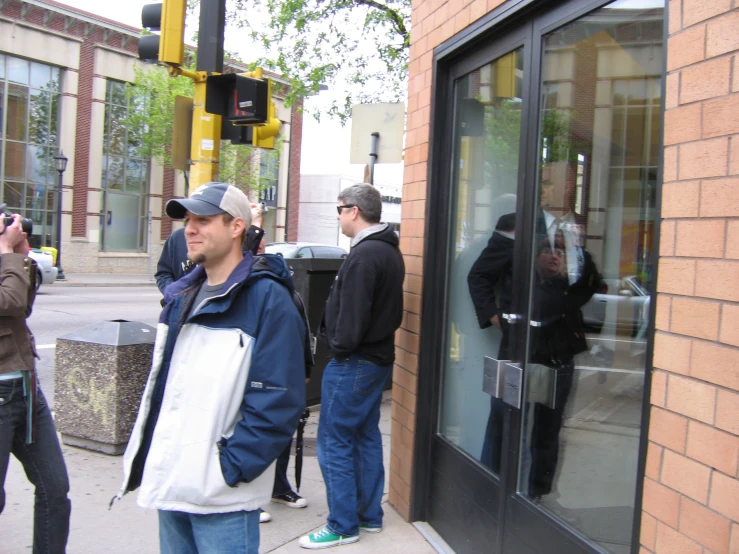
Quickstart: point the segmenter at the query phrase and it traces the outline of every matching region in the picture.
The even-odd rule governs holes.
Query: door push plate
[[[527,367],[527,374],[528,386],[527,401],[540,403],[552,409],[557,409],[556,397],[558,374],[557,370],[542,364],[529,364]]]
[[[510,360],[500,360],[486,356],[484,359],[483,386],[483,391],[495,398],[502,398],[503,370],[504,364]]]
[[[503,385],[502,398],[505,403],[515,408],[520,409],[522,404],[521,400],[522,390],[523,371],[519,363],[511,362],[505,362],[503,369],[503,376],[504,380]]]

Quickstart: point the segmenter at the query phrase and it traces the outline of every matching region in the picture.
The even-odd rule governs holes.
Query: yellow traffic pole
[[[193,103],[192,136],[191,144],[189,190],[193,191],[203,184],[218,180],[219,170],[221,130],[221,116],[207,113],[205,109],[207,73],[190,71],[171,66],[169,71],[172,76],[181,75],[192,79],[195,83],[195,90]]]

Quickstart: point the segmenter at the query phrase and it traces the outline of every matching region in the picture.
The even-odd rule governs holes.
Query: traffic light
[[[254,78],[235,74],[209,75],[206,82],[206,99],[205,108],[208,113],[220,115],[225,119],[235,124],[246,125],[264,124],[267,120],[269,99],[269,85],[267,80]]]
[[[253,146],[253,126],[237,126],[224,119],[222,122],[222,130],[221,139],[229,141],[235,145],[246,145]]]
[[[186,4],[186,0],[165,0],[160,4],[149,4],[144,6],[142,10],[142,26],[147,29],[160,31],[160,35],[147,35],[139,38],[139,58],[143,60],[160,62],[179,66],[184,63],[184,39]]]

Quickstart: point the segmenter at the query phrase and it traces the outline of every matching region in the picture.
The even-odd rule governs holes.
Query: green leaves
[[[263,57],[252,61],[280,75],[290,82],[285,104],[293,105],[297,99],[317,94],[323,85],[328,86],[331,103],[322,113],[345,119],[350,116],[351,105],[363,102],[392,102],[405,100],[410,37],[411,0],[228,0],[227,15],[230,30],[247,28],[251,39],[267,52]]]

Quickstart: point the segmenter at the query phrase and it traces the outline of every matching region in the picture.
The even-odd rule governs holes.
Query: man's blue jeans
[[[69,482],[66,468],[50,411],[40,387],[36,400],[36,427],[35,442],[26,445],[27,427],[27,406],[23,391],[22,378],[0,381],[0,514],[5,506],[4,484],[11,452],[20,461],[29,480],[35,487],[34,522],[33,527],[33,554],[64,554],[69,532],[71,504],[68,498]]]
[[[382,526],[383,511],[381,505],[384,483],[382,440],[379,428],[380,410],[383,388],[391,374],[392,365],[376,365],[359,356],[355,355],[343,360],[332,359],[325,368],[322,380],[322,398],[317,445],[318,459],[326,486],[329,511],[328,527],[331,532],[347,536],[357,535],[359,523],[375,527]]]
[[[260,537],[259,528],[259,510],[201,515],[172,511],[159,510],[159,524],[160,554],[258,554]]]

